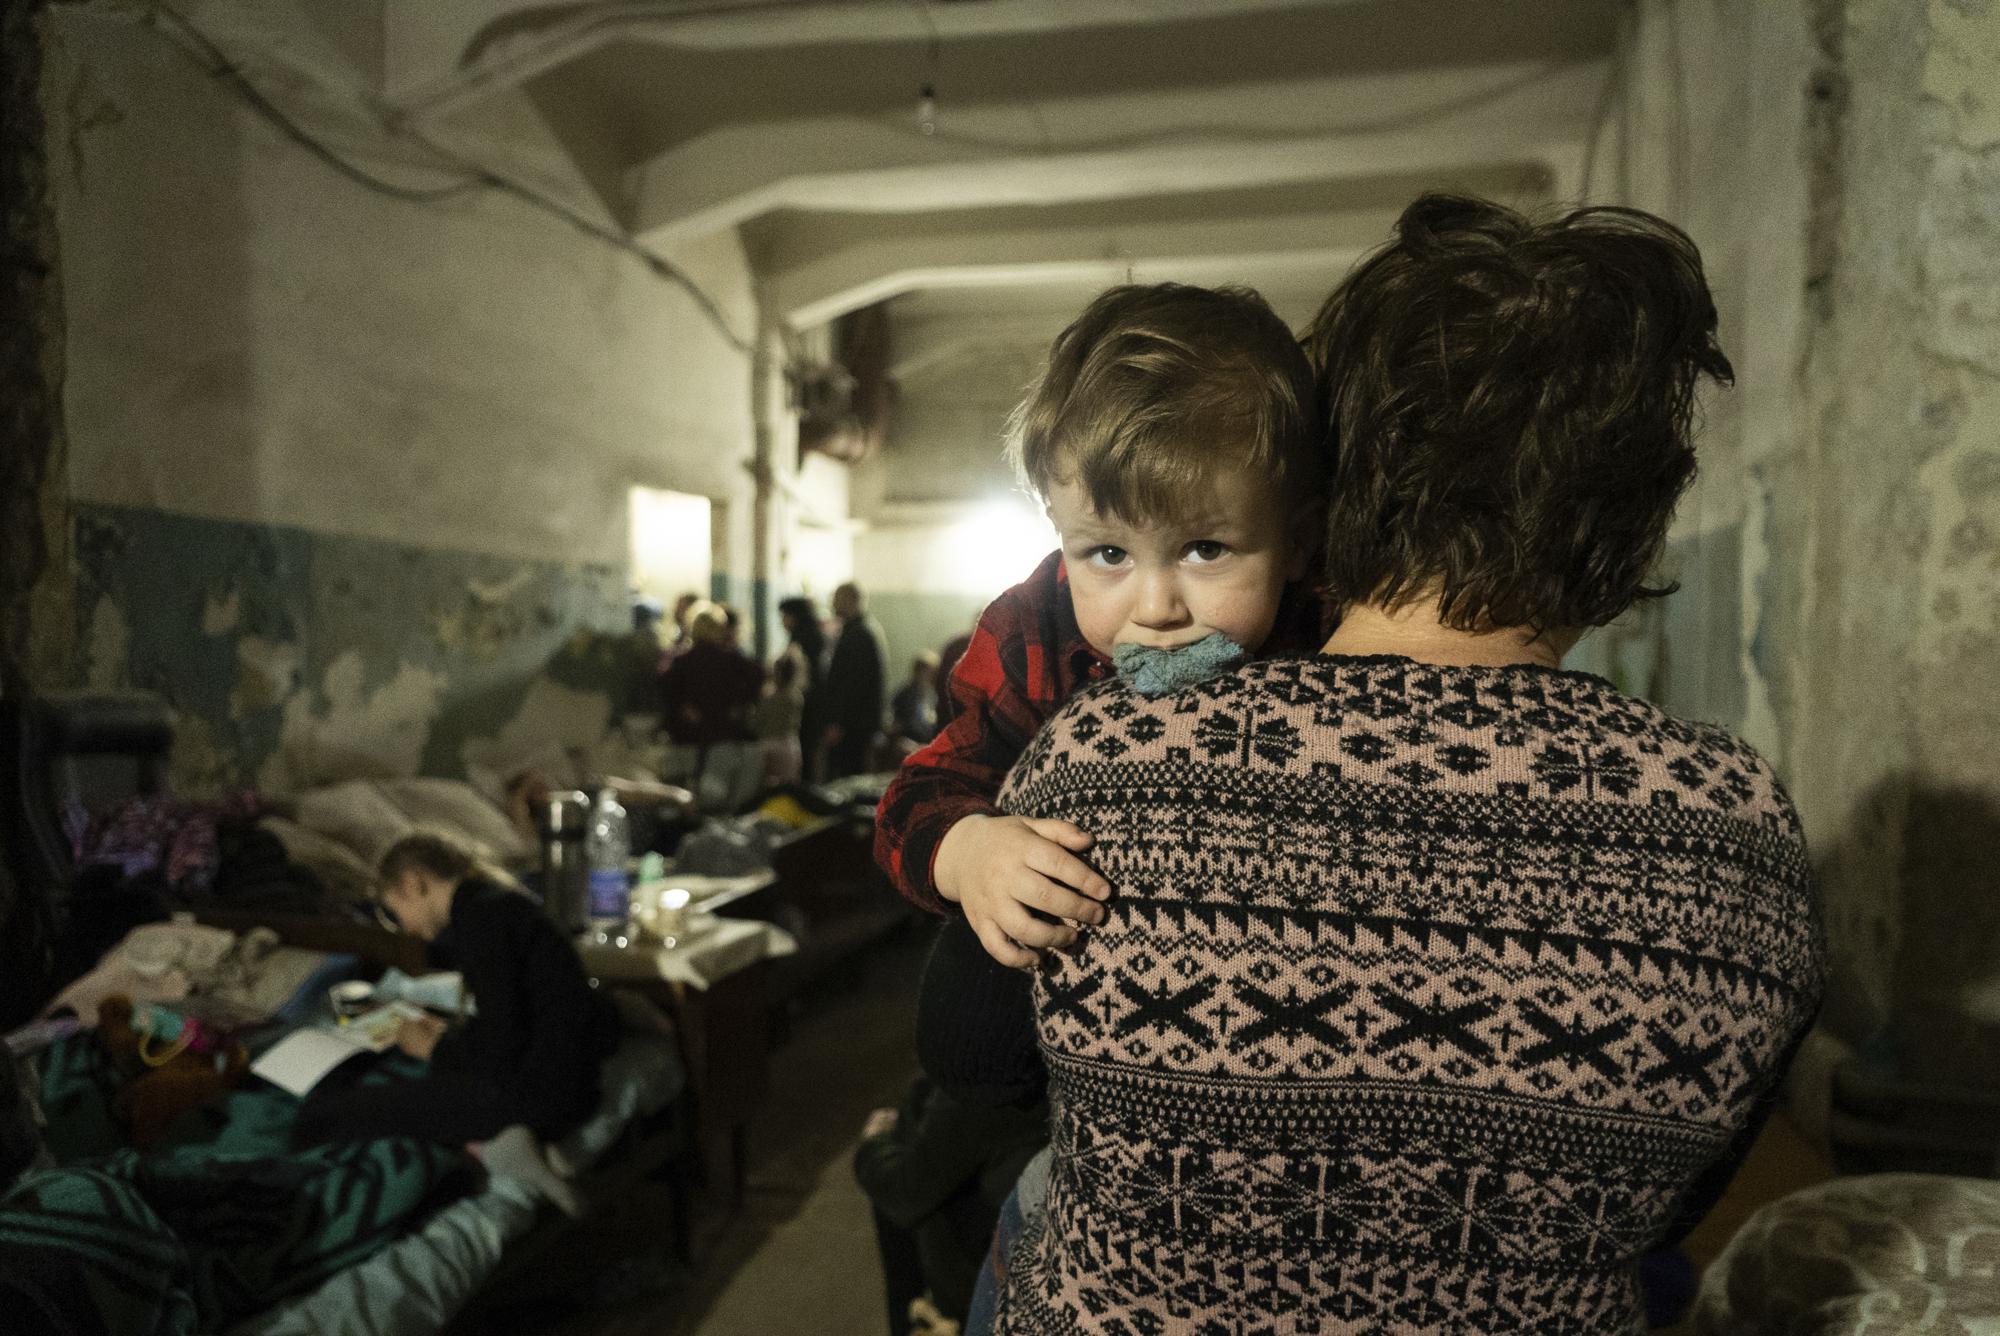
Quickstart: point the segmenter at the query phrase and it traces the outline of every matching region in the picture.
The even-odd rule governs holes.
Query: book
[[[419,1017],[424,1013],[409,1004],[398,1002],[379,1007],[338,1027],[302,1027],[278,1042],[251,1064],[252,1073],[297,1096],[305,1096],[334,1068],[363,1052],[380,1052],[393,1045],[403,1020]]]
[[[422,1019],[426,1013],[414,1004],[398,1000],[372,1009],[356,1017],[343,1021],[335,1032],[373,1052],[382,1052],[394,1045],[402,1025],[407,1020]]]

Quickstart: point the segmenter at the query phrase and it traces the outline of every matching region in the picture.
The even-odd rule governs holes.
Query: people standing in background
[[[782,600],[778,606],[781,620],[789,638],[789,651],[798,653],[805,675],[802,683],[803,697],[799,733],[803,782],[813,783],[823,776],[818,754],[824,725],[824,677],[826,662],[827,637],[816,606],[810,597],[798,596]]]
[[[662,672],[671,660],[690,647],[691,641],[689,623],[690,616],[696,605],[705,601],[692,591],[679,594],[674,604],[672,633],[665,646],[661,661]]]
[[[769,681],[752,717],[752,726],[763,752],[765,788],[797,782],[802,778],[802,752],[800,731],[804,713],[807,670],[803,655],[795,644],[787,646],[770,664]]]
[[[670,663],[660,682],[663,722],[674,748],[672,766],[677,782],[690,782],[704,811],[717,814],[735,813],[754,796],[763,773],[762,753],[751,730],[749,717],[761,694],[763,668],[729,643],[728,618],[722,606],[703,603],[695,606],[688,617],[690,646]]]
[[[892,696],[890,711],[890,730],[894,739],[920,746],[930,741],[938,732],[937,699],[937,683],[939,672],[939,655],[923,650],[912,660],[909,679]]]
[[[658,600],[636,593],[631,600],[631,630],[620,652],[620,713],[628,722],[640,717],[648,721],[643,731],[649,736],[656,725],[658,705],[658,678],[663,647],[658,630],[665,610]]]
[[[825,720],[822,738],[826,753],[824,779],[836,779],[864,772],[876,737],[881,729],[886,701],[885,669],[886,655],[882,631],[865,612],[864,596],[859,586],[850,581],[837,587],[832,598],[833,611],[842,625],[828,661],[824,685]]]

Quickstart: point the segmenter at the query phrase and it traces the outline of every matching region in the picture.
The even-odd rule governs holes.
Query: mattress
[[[482,1192],[452,1202],[414,1230],[310,1292],[233,1327],[228,1336],[413,1336],[437,1331],[447,1324],[496,1270],[509,1243],[527,1233],[535,1223],[540,1203],[521,1182],[496,1176]],[[629,1033],[605,1063],[602,1075],[604,1095],[596,1113],[561,1146],[570,1162],[584,1168],[598,1161],[633,1123],[668,1106],[684,1088],[686,1075],[673,1042],[661,1036]]]

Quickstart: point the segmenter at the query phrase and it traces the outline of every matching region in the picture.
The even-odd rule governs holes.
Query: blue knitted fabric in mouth
[[[1211,632],[1207,637],[1184,646],[1164,649],[1126,643],[1115,646],[1113,661],[1117,674],[1140,694],[1150,697],[1165,695],[1220,675],[1247,660],[1247,651],[1220,632]]]

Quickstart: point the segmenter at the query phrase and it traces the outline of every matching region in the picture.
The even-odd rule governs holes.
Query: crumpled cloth
[[[1760,1208],[1740,1228],[1703,1275],[1692,1328],[1706,1336],[1746,1336],[1779,1331],[1807,1336],[1856,1336],[1891,1331],[1988,1332],[2000,1321],[2000,1299],[1995,1298],[1994,1259],[2000,1256],[2000,1184],[1989,1179],[1908,1173],[1846,1176],[1803,1189]]]
[[[219,862],[217,824],[223,820],[255,818],[260,808],[258,796],[246,791],[218,801],[194,800],[159,794],[130,798],[111,812],[92,815],[75,806],[64,815],[75,859],[80,866],[113,865],[128,879],[156,870],[163,873],[169,886],[178,890],[190,886],[204,890],[213,881]]]
[[[1177,648],[1163,649],[1128,643],[1115,646],[1113,661],[1116,672],[1132,689],[1148,697],[1167,695],[1230,671],[1248,658],[1247,651],[1220,632],[1212,632],[1201,640]]]
[[[137,926],[88,973],[68,985],[41,1013],[44,1017],[66,1008],[75,1011],[87,1027],[94,1025],[103,998],[120,993],[139,1003],[185,1004],[197,996],[207,1004],[203,1007],[245,1024],[275,1014],[326,957],[324,953],[280,946],[275,932],[259,926],[240,936],[226,930],[190,922],[172,921]]]

